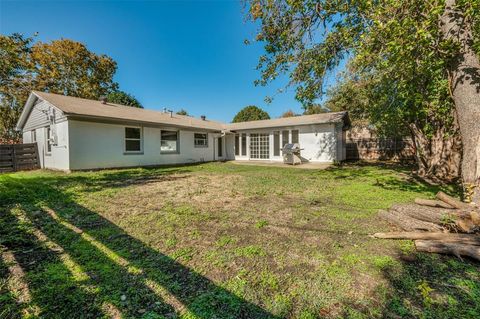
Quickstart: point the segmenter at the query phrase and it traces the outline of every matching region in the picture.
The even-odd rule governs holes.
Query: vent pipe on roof
[[[206,120],[206,116],[205,115],[201,115],[201,118],[204,122]]]
[[[101,96],[99,100],[100,100],[102,104],[107,104],[107,97],[105,96]]]

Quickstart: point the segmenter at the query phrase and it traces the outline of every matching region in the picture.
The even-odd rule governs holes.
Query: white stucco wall
[[[160,132],[162,128],[143,127],[143,154],[125,154],[124,149],[124,138],[126,125],[99,123],[69,120],[70,156],[70,170],[138,166],[172,164],[189,163],[214,160],[214,133],[208,133],[208,147],[200,148],[194,146],[194,133],[205,133],[200,130],[196,131],[192,131],[180,130],[179,154],[160,154]],[[165,130],[177,130],[177,129],[169,127],[164,127]],[[215,155],[215,159],[219,158]]]
[[[343,149],[341,145],[337,148],[338,133],[335,128],[335,124],[318,124],[316,125],[307,125],[287,127],[282,127],[271,129],[252,130],[238,131],[239,134],[243,133],[247,133],[247,145],[249,145],[250,138],[250,133],[266,133],[270,134],[269,142],[270,146],[270,156],[269,160],[276,160],[281,161],[282,159],[281,152],[279,157],[273,157],[273,131],[298,130],[299,132],[299,142],[301,149],[302,147],[301,155],[304,160],[314,162],[332,162],[337,160],[337,153]],[[250,157],[250,151],[248,146],[247,148],[247,156],[235,156],[235,160],[248,160]],[[289,137],[289,142],[291,142],[291,131]],[[280,141],[282,141],[282,133],[280,136]]]

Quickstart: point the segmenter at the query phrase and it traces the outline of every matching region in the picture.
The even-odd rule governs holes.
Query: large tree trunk
[[[458,122],[461,134],[463,148],[462,171],[462,177],[467,199],[470,199],[477,203],[480,203],[480,90],[480,62],[472,47],[473,43],[473,37],[471,27],[461,11],[456,8],[456,0],[446,0],[446,5],[444,13],[441,18],[441,29],[445,38],[452,40],[460,44],[460,49],[457,54],[456,59],[451,63],[450,70],[451,90],[456,109]]]
[[[419,126],[415,124],[411,124],[410,129],[415,148],[415,155],[418,166],[418,175],[435,182],[450,182],[460,177],[461,147],[461,141],[459,135],[454,132],[458,129],[453,128],[454,134],[446,134],[446,129],[443,125],[438,127],[433,133],[431,137],[427,137]]]

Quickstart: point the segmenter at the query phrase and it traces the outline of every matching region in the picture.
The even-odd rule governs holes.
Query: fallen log
[[[390,232],[388,233],[377,233],[373,234],[373,237],[383,239],[399,239],[422,240],[437,240],[442,242],[457,243],[480,246],[480,235],[470,234],[444,233],[446,232]]]
[[[476,228],[475,224],[470,220],[468,219],[460,219],[455,221],[455,225],[459,231],[466,233],[473,233]]]
[[[453,243],[448,243],[437,241],[420,240],[416,240],[415,244],[417,251],[424,252],[445,254],[457,256],[458,258],[462,258],[459,256],[467,256],[472,258],[480,262],[480,247],[478,246],[461,244]]]
[[[418,230],[423,231],[432,231],[436,232],[444,230],[441,226],[430,222],[422,221],[404,214],[395,210],[388,211],[382,210],[378,212],[380,217],[397,226],[406,231],[414,231]]]
[[[443,201],[437,200],[433,200],[417,198],[415,199],[415,203],[419,205],[433,207],[437,207],[449,209],[453,209],[454,207],[450,205]]]
[[[403,215],[408,216],[412,218],[417,219],[422,221],[434,223],[442,225],[447,223],[452,220],[456,219],[456,210],[452,210],[443,208],[438,208],[422,206],[414,204],[406,204],[402,205],[393,205],[389,211],[396,211]]]
[[[438,199],[446,203],[455,208],[463,210],[467,210],[471,208],[469,204],[460,201],[455,198],[448,195],[441,191],[439,191],[436,196],[437,198]]]
[[[477,225],[475,226],[480,226],[480,213],[475,211],[471,211],[470,214],[470,219],[472,220],[473,224]]]

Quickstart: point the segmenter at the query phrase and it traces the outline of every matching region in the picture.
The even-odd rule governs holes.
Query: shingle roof
[[[156,111],[143,109],[110,103],[104,104],[100,101],[60,95],[57,94],[34,91],[32,93],[55,106],[67,115],[73,115],[100,118],[144,122],[142,123],[163,124],[175,126],[199,128],[211,130],[221,130],[225,127],[223,123],[186,116],[176,114],[172,114]]]
[[[263,128],[268,128],[288,126],[303,125],[319,124],[326,123],[337,123],[344,122],[346,126],[350,125],[347,112],[331,112],[329,113],[325,113],[309,115],[298,116],[265,120],[252,121],[235,123],[227,124],[226,128],[233,131],[238,130],[258,129]]]
[[[103,104],[101,101],[93,100],[37,91],[33,91],[29,98],[17,124],[17,129],[22,129],[36,98],[39,98],[48,102],[58,108],[67,116],[74,116],[98,119],[134,122],[149,124],[166,125],[188,128],[193,128],[220,131],[225,130],[232,131],[280,127],[284,126],[307,125],[327,123],[336,123],[343,122],[346,128],[351,124],[347,112],[335,112],[274,119],[225,124],[220,122],[199,119],[193,117],[167,113],[110,103]]]

